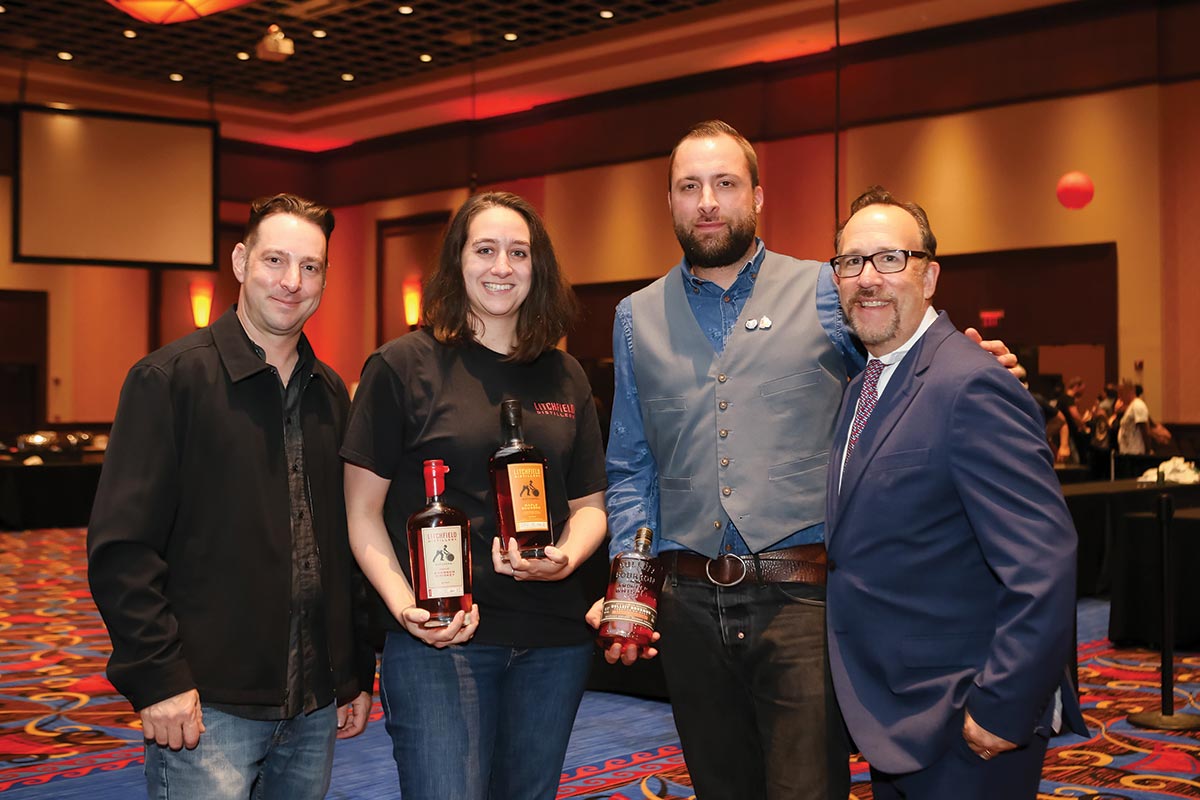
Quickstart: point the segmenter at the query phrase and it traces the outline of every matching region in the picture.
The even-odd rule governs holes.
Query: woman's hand
[[[509,547],[507,551],[501,548],[499,537],[494,537],[492,545],[492,560],[494,569],[497,573],[510,576],[519,581],[553,581],[560,580],[570,574],[573,570],[570,558],[567,553],[552,545],[544,548],[545,558],[522,558],[515,538],[509,538]]]
[[[404,609],[397,619],[409,633],[426,644],[440,649],[450,645],[463,644],[470,640],[477,630],[479,621],[479,606],[474,604],[469,614],[460,610],[448,626],[429,628],[424,627],[423,623],[429,620],[431,613],[414,605]]]

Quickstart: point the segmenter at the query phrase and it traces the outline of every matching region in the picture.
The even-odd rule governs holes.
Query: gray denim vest
[[[631,296],[633,365],[646,437],[658,467],[662,536],[703,554],[717,556],[726,523],[731,519],[753,552],[761,551],[801,529],[823,521],[827,470],[834,423],[847,377],[844,361],[818,320],[815,297],[820,263],[799,260],[767,251],[751,294],[719,358],[698,324],[685,296],[685,286],[676,269]]]

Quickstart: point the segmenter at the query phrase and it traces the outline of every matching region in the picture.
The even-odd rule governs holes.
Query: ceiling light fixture
[[[181,82],[184,80],[184,76],[179,73],[172,73],[167,77],[173,82]]]
[[[405,15],[409,15],[414,13],[413,6],[403,5],[398,7],[398,13]]]
[[[236,58],[241,61],[246,61],[250,59],[250,54],[244,51],[240,51],[236,54]]]
[[[123,36],[128,39],[132,39],[137,38],[137,32],[131,29],[125,29],[123,32]]]
[[[72,53],[65,51],[61,51],[57,53],[57,57],[63,61],[71,61],[74,57]]]
[[[6,12],[6,8],[4,6],[0,5],[0,14],[2,14]]]
[[[286,36],[278,24],[271,24],[266,33],[256,46],[256,54],[259,60],[274,62],[283,62],[295,53],[294,41]]]
[[[505,33],[503,38],[507,41],[515,41],[519,38],[517,33],[510,32],[509,33]]]
[[[603,19],[612,19],[614,16],[614,12],[608,9],[604,9],[599,11],[599,16]]]
[[[327,31],[321,29],[317,29],[312,31],[312,36],[317,39],[323,39],[327,37]]]
[[[190,21],[247,4],[253,0],[177,0],[171,3],[160,0],[107,0],[109,4],[140,21],[158,24],[167,24]]]
[[[346,82],[350,82],[354,80],[355,76],[351,73],[341,73],[341,80]]]
[[[432,55],[426,53],[420,55],[419,58],[420,61],[426,63],[431,62],[433,59]]]

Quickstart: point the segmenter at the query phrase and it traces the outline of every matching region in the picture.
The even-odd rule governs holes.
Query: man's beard
[[[702,239],[693,232],[687,224],[677,220],[674,227],[677,238],[689,264],[696,268],[717,268],[732,265],[746,254],[754,240],[757,224],[757,215],[753,212],[729,220],[727,230],[721,235]]]
[[[899,329],[899,310],[896,304],[895,297],[883,297],[875,291],[869,294],[859,291],[844,308],[845,318],[848,328],[866,346],[876,345],[888,342],[896,336]],[[892,315],[888,320],[877,322],[869,328],[860,325],[855,315],[859,302],[863,299],[890,299]]]

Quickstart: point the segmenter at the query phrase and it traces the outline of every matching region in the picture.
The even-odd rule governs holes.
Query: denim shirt
[[[633,322],[631,300],[626,296],[617,307],[613,338],[615,391],[606,461],[609,485],[606,500],[610,533],[610,555],[632,549],[634,533],[639,526],[646,525],[660,533],[658,471],[646,438],[633,366]],[[671,270],[683,281],[690,307],[700,327],[718,355],[722,354],[727,340],[743,308],[752,293],[766,250],[760,239],[754,257],[742,267],[728,290],[713,282],[694,276],[685,260]],[[851,376],[858,374],[866,360],[843,321],[831,267],[826,263],[821,265],[816,298],[818,319],[836,349],[841,353]],[[793,533],[770,548],[776,549],[824,541],[824,523],[818,523]],[[751,552],[731,520],[724,531],[721,551],[743,555]],[[685,549],[683,544],[655,535],[655,552]]]

